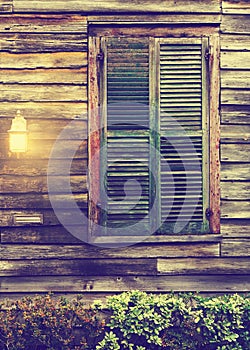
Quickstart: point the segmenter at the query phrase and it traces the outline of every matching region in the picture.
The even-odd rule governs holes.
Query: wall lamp
[[[8,131],[9,135],[9,148],[10,152],[20,154],[18,153],[23,153],[27,151],[28,141],[28,136],[27,123],[26,119],[22,116],[19,110],[18,110],[16,115],[12,120],[11,129]]]

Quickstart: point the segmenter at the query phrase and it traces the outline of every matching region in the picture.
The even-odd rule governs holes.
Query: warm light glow
[[[22,153],[27,151],[27,133],[19,132],[11,132],[9,135],[9,148],[12,153]]]
[[[9,148],[12,153],[23,153],[27,151],[27,142],[28,144],[27,135],[28,134],[27,127],[27,122],[24,117],[21,116],[20,111],[17,111],[17,115],[16,116],[12,121],[11,129],[7,132],[9,132]]]

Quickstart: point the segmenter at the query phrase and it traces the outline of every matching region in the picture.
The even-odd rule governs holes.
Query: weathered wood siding
[[[222,6],[223,14],[221,28],[221,134],[222,138],[221,143],[221,179],[222,201],[221,216],[222,220],[221,227],[221,231],[224,237],[221,252],[222,256],[227,256],[244,257],[249,256],[250,230],[250,114],[250,25],[250,5],[249,1],[234,1],[223,1]]]
[[[1,296],[52,291],[63,293],[87,293],[89,300],[96,296],[132,289],[138,289],[157,292],[177,291],[228,292],[249,290],[250,198],[249,184],[250,146],[249,139],[250,129],[249,94],[250,60],[249,1],[200,0],[198,5],[196,0],[134,1],[94,1],[80,0],[64,1],[0,0],[0,137],[0,290]],[[88,69],[87,65],[88,47],[87,43],[88,21],[110,21],[116,16],[117,22],[152,22],[178,24],[176,28],[168,27],[172,34],[180,35],[183,25],[190,26],[190,37],[199,30],[197,23],[204,23],[208,31],[221,22],[221,158],[222,236],[216,234],[181,236],[152,237],[146,242],[122,249],[97,248],[80,242],[61,226],[51,207],[48,195],[47,180],[47,171],[49,156],[53,145],[60,132],[71,120],[80,115],[79,129],[87,131],[87,102]],[[83,211],[87,211],[87,142],[82,142],[71,165],[71,185],[76,199]],[[18,108],[27,119],[29,131],[29,151],[19,159],[9,156],[7,142],[11,121]],[[19,226],[14,224],[13,214],[43,214],[44,221],[42,225]],[[65,180],[65,170],[59,157],[57,163],[58,188],[62,188]],[[62,155],[72,141],[68,139],[61,142]],[[58,201],[64,205],[65,194],[58,192]]]

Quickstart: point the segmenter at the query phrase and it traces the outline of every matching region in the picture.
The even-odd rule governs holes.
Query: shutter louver
[[[191,42],[187,40],[161,40],[160,45],[160,96],[159,100],[160,125],[159,129],[161,137],[160,146],[162,159],[160,172],[161,222],[165,222],[162,227],[163,232],[174,232],[174,225],[178,222],[182,228],[182,232],[197,232],[205,229],[205,202],[203,196],[205,181],[203,172],[206,159],[204,152],[204,145],[206,130],[204,130],[204,93],[204,65],[202,41]],[[174,198],[170,198],[171,194],[170,187],[174,186]],[[168,165],[166,168],[165,161]]]
[[[104,166],[106,179],[105,195],[106,199],[106,216],[105,223],[107,235],[110,227],[114,233],[114,228],[124,228],[124,235],[130,234],[129,229],[131,225],[142,222],[141,232],[136,232],[143,235],[143,230],[148,229],[149,222],[146,218],[149,212],[149,133],[148,129],[149,123],[149,55],[148,40],[139,40],[131,38],[105,38],[106,74],[106,118],[107,128],[105,132],[105,138],[107,143],[106,158]],[[131,234],[135,233],[132,228]]]

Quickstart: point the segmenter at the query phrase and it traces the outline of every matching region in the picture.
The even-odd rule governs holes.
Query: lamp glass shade
[[[27,123],[27,122],[23,116],[21,116],[20,111],[17,111],[17,115],[16,116],[12,121],[11,128],[8,132],[9,132],[9,148],[10,152],[17,153],[23,153],[27,151],[28,138]]]
[[[9,134],[9,150],[13,153],[23,153],[27,151],[27,133],[26,131],[22,132],[10,131]]]

